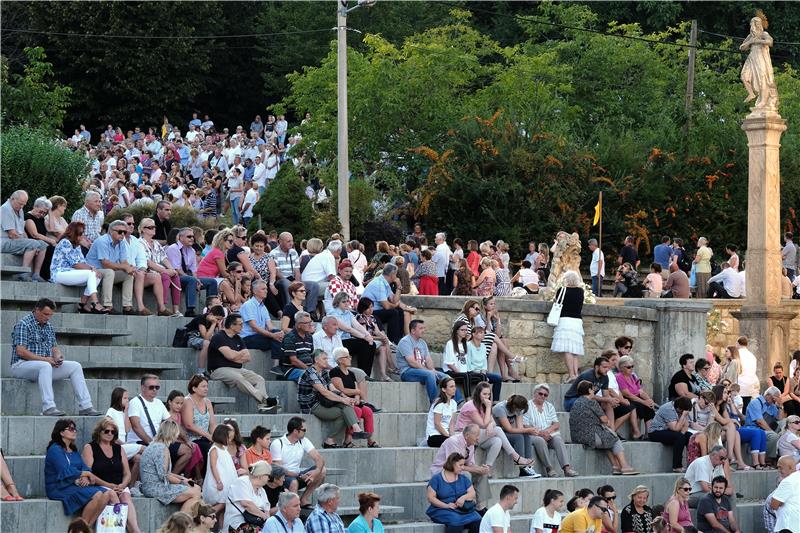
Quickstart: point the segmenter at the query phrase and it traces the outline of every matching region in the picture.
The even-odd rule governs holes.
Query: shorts
[[[48,247],[46,242],[37,240],[25,238],[11,239],[3,238],[0,252],[15,255],[24,255],[29,250],[42,250]]]
[[[187,346],[196,350],[202,350],[203,346],[205,340],[199,335],[194,335],[190,334],[187,341]]]
[[[305,480],[301,479],[301,476],[316,469],[317,467],[313,466],[304,469],[299,472],[297,477],[289,476],[285,476],[283,487],[287,489],[291,486],[292,481],[297,480],[298,484],[298,490],[306,488],[308,484]]]
[[[629,405],[619,405],[613,409],[614,417],[616,418],[620,418],[630,413],[634,408]]]

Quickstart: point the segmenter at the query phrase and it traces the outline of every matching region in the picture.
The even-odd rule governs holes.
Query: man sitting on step
[[[28,194],[23,190],[16,190],[0,208],[0,220],[2,227],[0,234],[0,247],[2,252],[14,255],[22,255],[22,265],[31,269],[31,271],[18,274],[13,278],[19,281],[44,281],[40,276],[40,271],[45,258],[47,244],[43,241],[27,238],[24,227],[25,223],[23,209],[28,200]]]
[[[55,303],[49,299],[43,298],[36,302],[33,312],[25,316],[14,326],[12,334],[12,347],[11,372],[13,377],[37,382],[42,396],[43,408],[43,416],[65,416],[57,407],[54,400],[53,380],[70,379],[80,409],[79,416],[98,416],[102,413],[95,410],[85,382],[82,367],[79,363],[72,361],[65,361],[57,344],[53,327],[49,322],[55,311]]]

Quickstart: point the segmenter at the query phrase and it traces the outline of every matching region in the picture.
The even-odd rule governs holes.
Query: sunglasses
[[[616,500],[617,496],[615,495],[604,498],[607,501],[612,501]]]
[[[691,487],[681,487],[679,490],[686,492],[689,492],[691,489]]]
[[[104,434],[110,434],[112,435],[117,433],[118,432],[114,429],[103,429],[102,432]]]
[[[153,391],[157,391],[161,389],[160,385],[151,385],[147,387],[147,389]]]
[[[76,426],[74,425],[70,425],[65,428],[66,431],[76,431]]]
[[[623,366],[623,368],[630,369],[634,368],[634,365],[625,365],[627,366]]]
[[[154,230],[155,228],[155,226],[153,225],[151,226],[143,226],[142,229],[145,230]]]
[[[129,233],[125,230],[114,230],[114,232],[120,235],[126,235]]]
[[[537,395],[545,398],[549,396],[549,393],[539,391],[541,392],[537,392]]]

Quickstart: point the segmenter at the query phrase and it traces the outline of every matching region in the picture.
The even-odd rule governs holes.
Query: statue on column
[[[563,231],[559,231],[556,236],[555,242],[551,248],[552,259],[551,270],[548,279],[548,286],[553,287],[558,281],[564,272],[572,270],[573,271],[579,272],[581,257],[580,258],[581,245],[579,235],[576,233],[568,234]]]
[[[778,96],[769,49],[773,44],[773,38],[765,31],[768,26],[767,17],[759,10],[756,16],[750,20],[750,34],[740,46],[741,51],[750,51],[741,72],[741,79],[748,93],[745,103],[757,99],[753,110],[778,111]]]

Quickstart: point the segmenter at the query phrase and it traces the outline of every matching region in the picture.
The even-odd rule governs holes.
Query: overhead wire
[[[194,36],[180,35],[137,35],[89,34],[65,32],[57,32],[33,30],[21,28],[2,28],[1,31],[15,33],[34,34],[80,38],[85,37],[92,38],[115,39],[135,39],[139,40],[158,39],[187,39],[192,40],[238,38],[266,37],[331,32],[336,28],[331,28],[304,30],[299,30],[279,32],[242,34],[216,35],[198,35]]]

